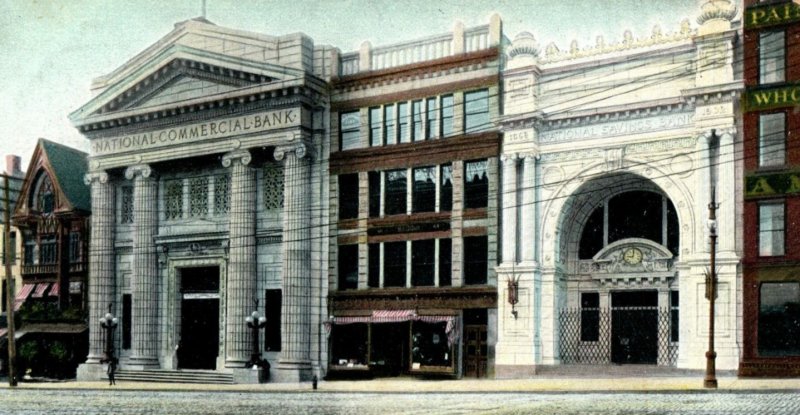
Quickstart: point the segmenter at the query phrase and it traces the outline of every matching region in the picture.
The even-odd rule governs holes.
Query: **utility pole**
[[[718,385],[715,372],[715,365],[716,353],[714,349],[715,331],[715,300],[717,296],[717,284],[715,260],[716,252],[717,226],[715,213],[718,207],[715,198],[715,188],[712,187],[711,197],[711,201],[708,206],[709,210],[709,219],[708,223],[710,242],[710,269],[706,273],[706,297],[709,301],[709,345],[706,354],[706,373],[704,379],[704,387],[716,389]]]
[[[6,290],[6,298],[7,320],[8,328],[7,332],[8,352],[8,369],[9,387],[17,387],[16,370],[16,354],[15,333],[13,287],[13,278],[11,272],[11,250],[9,245],[10,237],[10,193],[9,184],[10,176],[0,173],[0,177],[4,178],[4,233],[3,235],[4,247]]]

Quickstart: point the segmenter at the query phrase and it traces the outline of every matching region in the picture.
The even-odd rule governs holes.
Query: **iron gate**
[[[564,364],[590,364],[633,363],[656,364],[662,366],[676,366],[678,352],[677,317],[671,313],[669,308],[647,307],[616,307],[614,308],[566,308],[559,311],[560,340],[559,345],[560,360]]]

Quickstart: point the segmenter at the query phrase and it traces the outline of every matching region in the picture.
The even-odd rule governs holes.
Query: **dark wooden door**
[[[487,356],[488,352],[487,337],[487,325],[464,325],[464,377],[482,378],[487,376]]]

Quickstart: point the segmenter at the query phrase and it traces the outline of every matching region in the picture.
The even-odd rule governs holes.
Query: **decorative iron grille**
[[[190,209],[190,216],[194,218],[199,217],[205,217],[208,213],[208,193],[209,177],[202,177],[190,178],[189,183],[190,201],[189,205]]]
[[[229,213],[230,207],[230,182],[231,178],[230,174],[221,174],[214,177],[214,210],[215,214],[225,214]]]
[[[165,220],[172,220],[179,219],[182,217],[183,205],[183,183],[181,179],[174,179],[165,181]]]
[[[281,165],[277,164],[266,164],[263,170],[263,176],[264,204],[266,210],[275,210],[283,208],[284,182],[284,173]]]
[[[558,311],[560,334],[559,351],[561,362],[567,364],[651,363],[663,366],[676,366],[679,343],[671,341],[672,326],[678,322],[672,320],[669,308],[647,307],[625,307],[623,308],[565,308]],[[630,318],[637,315],[644,316],[640,319]]]
[[[121,213],[120,222],[123,224],[128,224],[133,223],[134,219],[133,208],[133,190],[132,186],[122,186],[121,189]]]

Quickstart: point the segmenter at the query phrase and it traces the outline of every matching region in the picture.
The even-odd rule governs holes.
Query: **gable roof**
[[[41,138],[40,137],[38,145],[40,145],[55,175],[53,179],[57,181],[69,203],[75,209],[91,211],[91,200],[90,189],[84,182],[84,177],[87,172],[87,154],[76,149]]]

